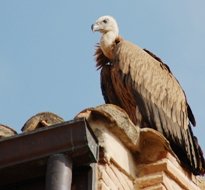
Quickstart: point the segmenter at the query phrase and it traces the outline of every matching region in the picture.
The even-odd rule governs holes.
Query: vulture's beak
[[[101,30],[100,29],[100,28],[98,24],[96,23],[91,25],[91,29],[93,32]]]

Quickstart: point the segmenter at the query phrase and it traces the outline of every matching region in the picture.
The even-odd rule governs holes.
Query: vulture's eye
[[[103,22],[104,23],[106,24],[108,21],[107,19],[104,19]]]

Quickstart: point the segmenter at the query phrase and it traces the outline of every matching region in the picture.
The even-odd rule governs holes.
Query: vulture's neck
[[[113,51],[115,39],[117,38],[118,34],[116,32],[110,31],[105,33],[104,33],[101,38],[100,42],[100,46],[102,50],[104,55],[111,60],[113,59]]]

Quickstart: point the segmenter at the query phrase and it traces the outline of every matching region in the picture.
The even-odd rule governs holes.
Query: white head
[[[119,33],[118,25],[115,19],[111,16],[103,16],[101,17],[100,17],[96,20],[95,25],[94,23],[91,27],[92,31],[98,31],[104,34],[108,32],[113,32],[117,37]]]
[[[102,33],[101,39],[100,41],[100,45],[101,49],[106,57],[110,59],[114,58],[113,57],[113,44],[118,36],[119,32],[118,26],[116,21],[113,17],[109,16],[103,16],[99,18],[98,18],[95,23],[91,27],[92,31],[97,31],[101,33]]]

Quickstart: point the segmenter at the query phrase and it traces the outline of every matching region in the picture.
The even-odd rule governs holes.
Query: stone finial
[[[32,131],[38,129],[38,128],[47,127],[51,125],[52,125],[63,122],[65,120],[63,119],[57,115],[53,113],[49,112],[42,112],[40,113],[39,113],[31,117],[24,125],[21,130],[24,132]]]
[[[0,125],[0,139],[4,137],[9,137],[17,134],[17,132],[11,128],[5,125],[1,124]]]

